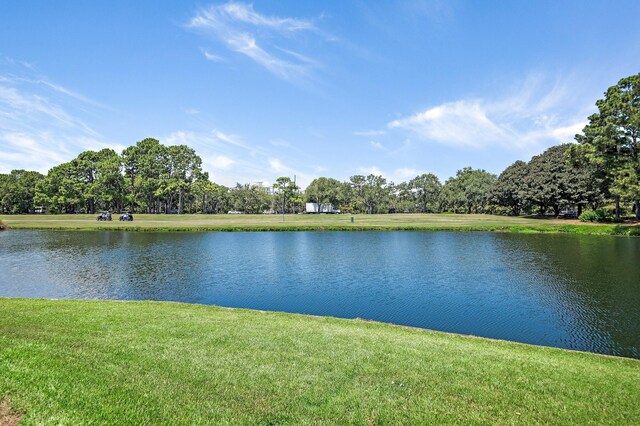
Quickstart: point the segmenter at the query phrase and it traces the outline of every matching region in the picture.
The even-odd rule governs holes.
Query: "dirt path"
[[[4,399],[0,399],[0,426],[17,426],[20,422],[23,416],[19,414],[12,411],[8,400]]]

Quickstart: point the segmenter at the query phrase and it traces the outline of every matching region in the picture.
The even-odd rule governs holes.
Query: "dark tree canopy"
[[[0,174],[0,212],[5,213],[28,213],[34,210],[34,199],[36,195],[35,189],[37,184],[45,178],[42,174],[34,171],[18,170],[14,170],[7,174]]]
[[[467,167],[458,171],[455,177],[448,179],[445,184],[442,191],[441,200],[442,208],[447,211],[463,213],[485,213],[489,203],[489,192],[496,179],[496,176],[484,170]]]
[[[510,209],[512,215],[519,215],[530,203],[529,193],[527,181],[527,177],[529,173],[529,168],[528,164],[522,161],[518,160],[507,168],[499,175],[490,192],[490,198],[491,202]]]
[[[286,213],[301,212],[304,201],[331,206],[344,212],[355,213],[431,212],[529,214],[533,213],[558,215],[562,209],[605,208],[611,210],[614,203],[616,215],[632,206],[640,219],[640,74],[622,79],[606,91],[604,98],[596,102],[598,112],[590,116],[582,134],[575,136],[578,143],[554,146],[526,161],[516,161],[497,176],[484,170],[467,167],[459,170],[443,184],[435,174],[423,173],[406,182],[394,183],[379,175],[352,175],[347,182],[328,177],[316,177],[303,192],[289,176],[280,176],[271,188],[258,183],[239,183],[231,189],[214,183],[202,168],[202,160],[193,149],[185,145],[165,146],[156,139],[146,138],[127,148],[120,154],[110,149],[82,152],[75,159],[51,168],[46,176],[37,172],[16,170],[0,175],[0,213],[31,213],[38,206],[43,206],[53,213],[92,213],[102,209],[117,210],[124,209],[147,213],[179,213],[188,212],[221,213],[232,211],[243,213],[281,212]]]
[[[320,206],[331,204],[335,209],[345,201],[343,183],[333,178],[321,177],[314,180],[306,187],[305,196],[306,201],[316,203]]]
[[[442,185],[439,179],[433,174],[429,173],[425,173],[414,178],[408,182],[408,188],[413,194],[417,205],[418,205],[421,213],[437,211],[440,194],[442,190]]]
[[[367,176],[359,175],[351,176],[350,180],[352,189],[354,194],[354,197],[360,205],[364,207],[367,214],[379,213],[383,204],[388,201],[388,197],[391,192],[386,180],[383,176],[371,174]]]
[[[582,146],[582,152],[602,177],[603,190],[616,198],[616,216],[620,217],[620,210],[619,203],[621,199],[635,202],[636,208],[636,216],[640,218],[640,210],[638,206],[640,198],[640,159],[639,155],[640,133],[640,73],[620,80],[617,85],[610,87],[605,93],[605,97],[596,102],[598,112],[589,117],[589,122],[581,135],[576,135],[576,139]]]
[[[543,153],[532,158],[529,164],[529,173],[525,182],[529,192],[529,197],[532,203],[538,206],[541,214],[544,214],[548,208],[552,208],[555,214],[559,214],[561,207],[569,204],[571,195],[568,189],[568,185],[570,177],[570,170],[568,170],[568,159],[565,153],[567,149],[567,145],[560,145],[548,149]]]

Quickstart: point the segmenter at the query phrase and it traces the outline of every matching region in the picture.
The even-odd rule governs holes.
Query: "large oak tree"
[[[640,73],[620,80],[617,85],[610,87],[605,93],[605,97],[595,102],[599,111],[589,117],[589,122],[583,130],[583,134],[576,135],[576,140],[582,145],[582,149],[585,155],[603,177],[603,189],[614,197],[616,204],[616,217],[620,218],[620,200],[633,201],[635,205],[636,217],[640,219],[640,160],[639,156],[640,132]]]

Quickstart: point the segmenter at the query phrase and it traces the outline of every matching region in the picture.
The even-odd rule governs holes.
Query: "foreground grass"
[[[640,361],[490,340],[361,321],[169,303],[0,299],[0,398],[10,401],[15,411],[24,414],[23,424],[276,424],[382,424],[495,423],[633,424],[640,418]]]
[[[11,229],[97,230],[173,231],[312,231],[316,230],[351,231],[390,230],[411,230],[434,231],[438,230],[461,231],[500,231],[504,232],[555,233],[559,232],[589,234],[616,235],[640,235],[640,227],[634,226],[582,224],[576,220],[546,219],[484,215],[434,214],[353,215],[355,222],[351,222],[352,215],[286,215],[284,223],[279,215],[140,215],[135,215],[135,222],[121,222],[117,220],[110,222],[97,222],[95,215],[27,215],[5,216],[1,218]]]

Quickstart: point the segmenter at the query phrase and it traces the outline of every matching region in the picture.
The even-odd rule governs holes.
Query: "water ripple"
[[[640,358],[640,239],[554,235],[521,235],[486,233],[427,233],[413,232],[355,233],[323,232],[271,233],[158,233],[13,231],[0,233],[0,296],[75,298],[168,300],[365,319],[517,341]]]

